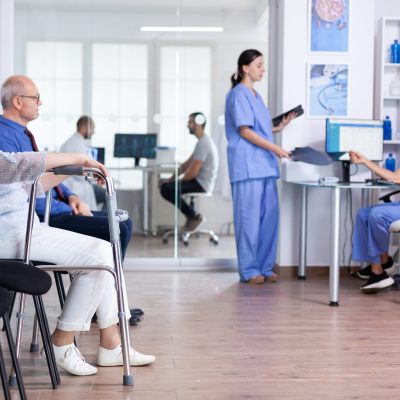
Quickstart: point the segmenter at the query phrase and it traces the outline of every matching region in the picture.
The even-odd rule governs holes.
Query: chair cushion
[[[393,222],[389,227],[389,231],[392,232],[400,232],[400,220],[397,220]]]
[[[21,261],[7,260],[0,260],[0,286],[12,291],[20,292],[32,295],[41,295],[48,292],[51,286],[51,277],[45,272],[38,268],[25,264]]]
[[[5,313],[9,310],[10,305],[12,296],[11,295],[7,290],[1,287],[0,288],[0,317],[3,317]]]

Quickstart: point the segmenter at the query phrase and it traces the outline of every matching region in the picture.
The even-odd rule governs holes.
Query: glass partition
[[[77,130],[76,123],[81,115],[89,115],[95,123],[95,134],[85,141],[93,156],[101,154],[116,183],[119,206],[128,211],[134,223],[134,235],[127,253],[128,258],[201,258],[232,259],[236,257],[231,199],[226,157],[226,142],[224,130],[224,101],[239,54],[246,48],[257,48],[267,55],[268,13],[268,0],[233,3],[228,0],[200,3],[189,0],[151,0],[149,4],[141,2],[108,2],[92,0],[72,2],[37,0],[15,0],[15,73],[31,76],[39,89],[43,103],[40,109],[40,117],[29,125],[41,149],[58,150]],[[182,173],[185,181],[190,176],[186,167],[199,141],[198,126],[203,126],[205,135],[214,143],[219,161],[215,180],[207,192],[186,197],[187,204],[203,217],[194,234],[189,228],[197,224],[179,210]],[[115,151],[116,134],[124,134],[126,151]],[[144,144],[151,134],[157,134],[156,147],[149,150]],[[257,90],[266,98],[266,77]],[[165,31],[166,26],[172,29],[190,27],[192,31]],[[161,191],[161,183],[169,182],[169,191]],[[196,153],[195,160],[207,165],[204,159]],[[167,196],[177,198],[175,203],[165,200]],[[195,121],[196,113],[203,117]],[[214,32],[204,31],[212,26]],[[94,206],[101,211],[101,203]],[[145,135],[141,141],[136,135]]]

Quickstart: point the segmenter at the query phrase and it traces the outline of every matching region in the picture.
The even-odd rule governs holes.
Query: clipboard
[[[298,105],[298,106],[276,117],[272,119],[272,121],[273,127],[274,127],[278,126],[281,122],[283,118],[287,117],[292,112],[296,114],[295,117],[296,118],[303,114],[304,112],[304,108],[303,110],[302,105]]]

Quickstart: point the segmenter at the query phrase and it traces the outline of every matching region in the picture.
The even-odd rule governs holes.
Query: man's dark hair
[[[194,112],[189,115],[190,118],[193,118],[194,122],[198,125],[202,126],[203,130],[205,128],[206,124],[206,119],[205,115],[201,112]],[[203,123],[199,123],[196,121],[196,117],[198,116],[202,117],[201,119],[205,121]]]
[[[84,115],[80,117],[77,122],[77,131],[79,131],[82,126],[91,125],[95,124],[94,123],[93,119],[91,117]]]

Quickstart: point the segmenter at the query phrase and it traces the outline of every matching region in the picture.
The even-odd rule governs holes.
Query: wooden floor
[[[72,377],[61,371],[62,384],[57,391],[51,390],[44,360],[38,355],[28,353],[30,329],[26,329],[22,362],[29,400],[52,399],[211,400],[230,399],[400,399],[400,293],[393,289],[374,295],[364,295],[359,292],[360,281],[348,276],[341,279],[340,307],[328,307],[328,277],[317,277],[302,281],[288,277],[275,284],[252,286],[239,283],[235,271],[175,271],[134,271],[126,273],[131,304],[145,309],[145,316],[139,326],[130,329],[137,350],[156,354],[157,360],[153,366],[135,368],[135,387],[122,387],[122,368],[99,368],[99,373],[93,377]],[[94,325],[91,332],[78,336],[79,346],[89,362],[95,362],[97,332]],[[46,298],[48,315],[53,326],[58,309],[53,287],[51,295]],[[31,325],[31,318],[27,318],[26,326]]]

